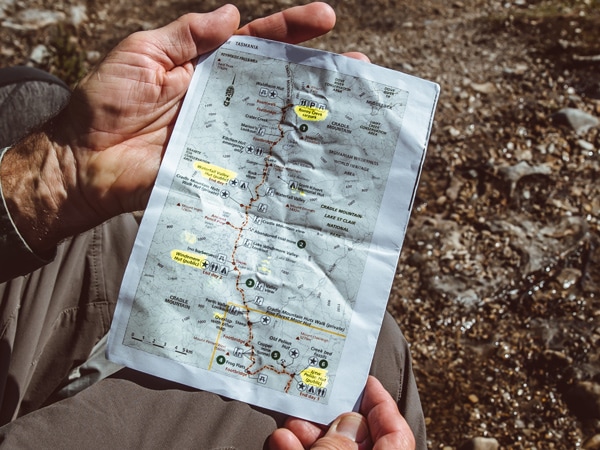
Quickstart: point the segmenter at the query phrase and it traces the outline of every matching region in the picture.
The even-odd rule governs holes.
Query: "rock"
[[[526,176],[533,175],[550,175],[552,172],[552,168],[546,165],[530,166],[526,161],[522,161],[514,165],[510,166],[504,165],[499,167],[498,171],[503,177],[507,181],[511,183],[517,182],[517,181]]]
[[[573,108],[563,108],[553,115],[554,124],[567,126],[580,135],[587,133],[592,128],[600,126],[600,119],[579,109]]]
[[[594,144],[582,139],[578,139],[580,140],[577,140],[577,143],[580,148],[585,151],[591,152],[595,150]]]
[[[32,51],[29,58],[32,62],[38,65],[42,65],[46,61],[50,55],[48,48],[44,45],[40,44],[35,47]]]
[[[505,67],[503,70],[504,73],[510,75],[516,75],[520,76],[525,74],[529,71],[529,67],[527,64],[523,63],[517,63],[512,67]]]
[[[499,442],[495,438],[479,437],[475,437],[467,442],[460,446],[459,450],[497,450],[499,447]]]
[[[22,11],[14,17],[12,17],[2,23],[2,26],[10,29],[21,30],[36,30],[65,21],[66,15],[60,11],[53,11],[31,8]]]
[[[479,93],[488,94],[492,94],[497,92],[497,89],[494,83],[490,82],[486,82],[484,83],[471,83],[470,86],[473,90]]]
[[[459,130],[452,126],[450,126],[445,129],[452,138],[458,138],[461,134],[461,132]]]
[[[70,14],[71,18],[71,22],[76,28],[85,22],[88,21],[87,11],[85,5],[76,5],[71,7]]]
[[[11,57],[15,55],[16,51],[12,48],[4,47],[4,46],[0,48],[0,55],[4,56],[5,57]]]
[[[556,276],[556,280],[561,286],[565,290],[570,288],[580,281],[582,274],[581,270],[574,268],[565,268]]]
[[[511,197],[514,192],[518,181],[524,177],[532,175],[550,175],[552,172],[552,168],[546,165],[531,166],[525,161],[521,161],[515,165],[503,165],[498,168],[498,172],[509,184]]]
[[[474,394],[470,394],[468,397],[469,401],[474,404],[479,402],[479,398]]]
[[[86,60],[91,63],[94,64],[98,62],[99,62],[102,57],[102,55],[99,51],[91,50],[86,52]]]

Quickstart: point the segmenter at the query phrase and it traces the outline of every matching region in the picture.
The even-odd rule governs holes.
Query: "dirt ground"
[[[459,448],[474,437],[495,438],[502,448],[600,448],[600,418],[600,256],[599,211],[600,131],[593,119],[600,117],[600,1],[387,0],[330,1],[339,18],[334,32],[307,45],[337,52],[357,50],[369,55],[374,63],[439,82],[442,93],[418,195],[388,306],[412,345],[415,368],[427,420],[430,448]],[[0,65],[31,64],[51,71],[72,83],[120,39],[131,32],[164,24],[184,12],[210,10],[224,3],[219,1],[157,0],[150,5],[143,0],[0,0]],[[288,0],[270,1],[244,0],[237,2],[244,22],[298,3]],[[571,125],[560,111],[567,107],[583,116],[584,126]]]

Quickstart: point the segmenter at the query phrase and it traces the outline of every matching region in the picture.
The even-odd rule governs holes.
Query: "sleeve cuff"
[[[0,282],[6,281],[21,275],[27,274],[49,263],[54,257],[56,253],[56,248],[48,255],[41,256],[34,253],[25,241],[17,229],[13,221],[7,208],[0,179]],[[10,146],[0,150],[0,166],[4,155]]]

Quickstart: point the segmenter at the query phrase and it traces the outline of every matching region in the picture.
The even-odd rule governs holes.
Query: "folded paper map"
[[[259,406],[325,424],[357,405],[365,384],[393,280],[431,128],[439,87],[428,81],[335,54],[250,37],[234,37],[213,53],[204,56],[198,63],[171,138],[127,268],[109,338],[109,359],[148,373]]]

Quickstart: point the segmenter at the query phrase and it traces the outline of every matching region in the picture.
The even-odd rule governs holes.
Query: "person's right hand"
[[[390,395],[376,378],[369,376],[366,386],[359,413],[346,413],[339,416],[329,427],[326,431],[322,428],[305,420],[293,418],[287,420],[284,428],[277,429],[269,438],[269,450],[303,450],[308,448],[315,450],[415,450],[415,442],[413,434],[406,421],[401,415],[395,402]]]

